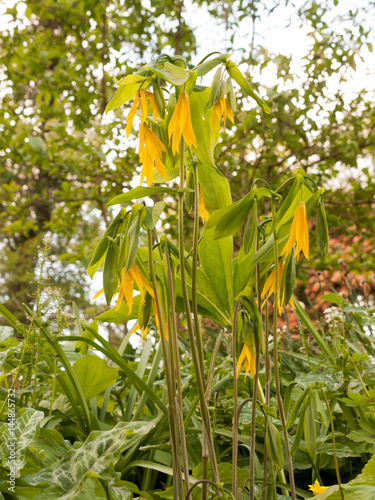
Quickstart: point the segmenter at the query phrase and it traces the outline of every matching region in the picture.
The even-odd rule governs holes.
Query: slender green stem
[[[179,456],[178,433],[178,424],[176,418],[175,398],[173,378],[168,357],[168,349],[166,337],[166,333],[164,329],[163,315],[157,282],[153,255],[152,234],[150,228],[148,230],[148,254],[151,277],[159,321],[160,332],[160,336],[163,348],[164,362],[169,403],[168,406],[168,415],[172,444],[172,461],[174,473],[173,476],[177,480],[173,482],[174,493],[174,497],[182,499],[184,497],[182,475],[181,466]]]
[[[358,377],[363,388],[367,396],[367,397],[371,399],[371,397],[364,383],[363,378],[362,378],[357,366],[356,366],[355,362],[352,361],[353,365]]]
[[[260,355],[260,349],[261,345],[260,340],[256,338],[256,372],[254,377],[253,386],[252,411],[251,430],[250,460],[250,500],[254,500],[255,494],[255,455],[256,433],[256,413],[257,395],[259,375]],[[256,283],[258,306],[259,312],[261,315],[261,291],[260,272],[259,263],[256,266]],[[259,248],[259,236],[257,233],[256,250]]]
[[[289,476],[292,500],[296,500],[296,495],[294,475],[292,459],[290,451],[290,446],[288,433],[286,425],[286,421],[281,392],[278,359],[277,325],[278,311],[279,287],[279,277],[278,272],[279,268],[278,263],[279,258],[278,255],[278,250],[276,229],[276,225],[273,233],[274,239],[274,258],[275,268],[274,291],[273,316],[273,336],[274,344],[273,348],[274,358],[275,387],[276,387],[277,400],[283,431],[287,458],[288,462]],[[273,197],[272,200],[272,210],[273,220],[276,220],[275,202]]]
[[[265,385],[265,404],[269,406],[270,402],[270,389],[271,367],[270,368],[271,363],[269,351],[269,317],[268,298],[265,305],[265,358],[266,362]],[[268,482],[268,454],[266,446],[264,447],[263,466],[263,490],[262,499],[265,500],[267,499]],[[265,436],[267,431],[267,418],[265,421]]]
[[[195,195],[194,220],[193,241],[192,284],[192,302],[193,308],[194,324],[198,347],[200,366],[203,377],[204,377],[204,367],[203,350],[202,337],[199,319],[197,300],[197,274],[198,252],[199,230],[199,186],[197,165],[194,163],[194,191]],[[202,488],[209,487],[206,483]]]
[[[181,449],[183,462],[186,490],[190,490],[190,483],[188,461],[185,430],[183,423],[183,408],[182,389],[181,372],[179,359],[178,338],[178,334],[176,321],[175,302],[175,296],[173,276],[170,259],[168,247],[169,246],[165,245],[165,252],[167,267],[170,300],[171,318],[171,344],[173,347],[173,355],[176,372],[177,390],[177,405],[180,436]]]
[[[201,373],[197,342],[194,333],[189,300],[185,270],[183,222],[184,217],[183,208],[183,193],[179,193],[178,204],[178,236],[181,280],[182,292],[191,349],[196,378],[197,385],[202,415],[202,420],[207,432],[208,445],[213,479],[216,483],[220,481],[219,476],[212,434],[210,418],[207,405],[205,399],[205,390],[202,371]],[[180,146],[180,159],[179,166],[180,186],[181,190],[184,186],[184,151],[185,147],[183,138],[181,139]]]
[[[340,473],[338,464],[336,447],[335,434],[333,419],[332,413],[324,389],[322,389],[322,392],[326,405],[329,416],[332,436],[332,441],[334,456],[335,468],[336,472],[337,480],[339,487],[340,493],[342,500],[345,500],[344,494],[341,481]]]
[[[199,228],[199,186],[197,165],[194,163],[194,190],[195,196],[194,200],[195,204],[194,209],[193,249],[192,276],[192,303],[193,309],[194,325],[197,343],[200,367],[203,379],[204,385],[206,387],[204,375],[204,367],[203,350],[202,337],[199,319],[197,300],[197,276],[198,254]],[[206,431],[203,425],[202,432],[202,480],[208,479],[208,459],[209,457]],[[201,496],[202,500],[206,500],[208,493],[208,483],[203,482]]]
[[[241,296],[236,302],[234,310],[232,333],[232,347],[233,369],[234,400],[234,412],[232,432],[232,495],[237,500],[238,496],[237,464],[238,454],[238,422],[239,418],[238,413],[238,392],[237,369],[236,349],[237,345],[237,318],[241,302]]]

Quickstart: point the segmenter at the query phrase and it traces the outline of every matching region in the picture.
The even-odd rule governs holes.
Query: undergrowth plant
[[[335,293],[325,297],[340,306],[343,318],[327,329],[313,322],[294,293],[299,262],[310,257],[308,218],[316,221],[316,245],[321,254],[326,255],[329,241],[323,189],[299,167],[279,186],[270,186],[260,177],[247,186],[247,195],[233,203],[230,185],[214,162],[214,150],[219,142],[221,122],[236,121],[236,92],[239,88],[268,114],[271,109],[254,91],[228,54],[210,54],[191,70],[183,57],[162,55],[138,71],[121,79],[106,111],[112,111],[132,101],[126,124],[126,135],[135,134],[139,138],[140,186],[120,194],[107,203],[120,208],[101,238],[87,268],[90,276],[103,269],[103,288],[96,293],[115,305],[90,322],[82,320],[75,305],[73,311],[74,322],[45,321],[38,300],[34,311],[25,306],[28,323],[22,326],[2,305],[0,311],[14,329],[2,328],[2,368],[4,372],[1,413],[5,421],[7,413],[7,388],[17,389],[17,447],[15,494],[7,485],[9,427],[4,423],[0,440],[2,459],[0,490],[5,498],[143,498],[205,499],[212,498],[250,499],[309,498],[313,493],[324,498],[359,498],[375,489],[375,458],[355,477],[374,450],[370,437],[374,434],[374,381],[371,368],[375,346],[368,330],[374,323],[371,306],[347,303]],[[119,324],[135,322],[117,350],[98,329],[101,322]],[[278,322],[290,305],[300,319],[299,333],[282,333]],[[177,211],[177,241],[160,231],[160,220],[168,224],[165,208]],[[140,351],[136,351],[128,339],[137,331],[142,338]],[[210,88],[202,85],[196,80],[215,70]],[[233,234],[243,231],[240,249],[234,253]]]

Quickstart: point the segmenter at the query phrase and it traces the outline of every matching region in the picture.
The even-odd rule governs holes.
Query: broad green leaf
[[[154,423],[138,422],[127,423],[121,422],[109,431],[93,431],[80,448],[69,450],[62,458],[57,467],[44,469],[40,472],[27,478],[29,484],[36,485],[44,481],[66,492],[70,492],[86,473],[95,473],[103,479],[113,477],[115,467],[122,453],[136,442],[140,436],[146,436],[154,427]]]
[[[219,132],[214,130],[212,120],[213,108],[205,109],[207,103],[210,97],[210,89],[208,88],[201,92],[192,92],[189,97],[192,122],[197,143],[197,148],[192,148],[198,159],[206,166],[215,168],[214,155],[214,150],[219,137]]]
[[[12,442],[16,443],[16,467],[18,471],[22,470],[26,462],[26,454],[28,446],[37,438],[41,421],[44,417],[44,413],[30,408],[23,408],[16,414],[15,421],[15,425],[14,429],[6,424],[5,423],[1,429],[0,440],[0,454],[2,457],[2,463],[3,467],[7,466],[8,457],[10,448],[8,447]]]
[[[199,246],[199,256],[202,267],[209,281],[219,297],[223,310],[231,316],[233,309],[233,278],[232,265],[233,243],[231,237],[213,241],[213,229],[208,229],[203,232],[203,238]]]
[[[209,60],[205,59],[201,62],[195,67],[195,71],[197,72],[197,76],[203,76],[214,68],[219,64],[225,62],[230,56],[231,58],[231,54],[221,54]]]
[[[115,94],[107,105],[106,108],[106,113],[115,109],[124,104],[128,101],[134,98],[141,85],[144,90],[151,84],[151,80],[147,80],[145,77],[138,75],[133,74],[125,77],[119,81],[119,86]]]
[[[352,480],[349,484],[353,485],[356,484],[360,484],[375,485],[375,453],[374,453],[361,472],[356,478]]]
[[[49,428],[41,428],[39,432],[38,439],[33,442],[32,445],[34,449],[38,449],[44,452],[44,465],[48,467],[55,463],[60,461],[61,457],[68,451],[72,448],[70,442],[64,439],[62,435],[55,429]]]
[[[197,168],[198,168],[199,183],[201,190],[205,206],[209,214],[232,203],[231,193],[228,179],[222,175],[220,171],[199,163]]]
[[[223,310],[220,299],[211,283],[202,268],[198,268],[197,273],[197,300],[199,313],[207,317],[225,327],[231,324],[231,319],[228,314]],[[181,279],[177,279],[176,289],[177,295],[177,300],[176,307],[179,313],[184,311],[182,296]],[[188,289],[189,299],[192,300],[192,292],[191,283],[188,283]]]
[[[161,201],[156,203],[153,207],[146,207],[146,215],[143,221],[144,226],[145,226],[149,229],[154,229],[156,225],[159,220],[162,213],[166,204],[166,203]]]
[[[229,206],[220,210],[221,215],[219,220],[215,226],[214,235],[214,240],[225,237],[231,236],[240,229],[249,212],[255,192],[252,189],[245,197]],[[215,215],[220,211],[216,211]]]
[[[176,188],[169,188],[160,186],[146,187],[139,186],[127,192],[117,196],[108,202],[107,206],[112,206],[118,204],[125,204],[129,203],[134,200],[155,195],[156,194],[172,194],[177,196],[179,192],[189,192],[193,191],[185,187],[181,190]]]
[[[118,372],[116,368],[108,366],[105,360],[93,355],[85,355],[73,364],[73,368],[86,398],[90,399],[95,396],[100,394],[115,383],[118,377]]]
[[[335,293],[330,293],[321,297],[321,300],[325,300],[332,303],[342,306],[344,305],[344,303],[343,298],[339,295]]]
[[[190,73],[190,71],[170,63],[171,62],[166,61],[163,65],[159,65],[155,62],[143,67],[150,70],[160,78],[167,81],[172,84],[179,86],[184,84],[188,80]]]

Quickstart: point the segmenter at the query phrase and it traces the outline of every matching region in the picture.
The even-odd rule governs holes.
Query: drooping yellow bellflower
[[[199,212],[200,216],[202,219],[203,223],[204,223],[208,220],[209,216],[204,204],[204,202],[201,190],[199,187]]]
[[[309,237],[307,220],[306,207],[305,202],[300,202],[297,208],[297,210],[292,222],[289,238],[287,243],[283,250],[281,255],[288,255],[293,247],[294,243],[296,243],[296,258],[298,259],[300,252],[302,251],[307,259],[309,259]]]
[[[153,112],[153,116],[154,122],[157,118],[161,118],[158,112],[154,95],[153,93],[145,90],[139,90],[136,94],[135,98],[128,115],[127,120],[126,133],[127,137],[129,137],[136,112],[139,106],[141,109],[141,124],[143,124],[147,118],[148,110],[148,101],[149,101]]]
[[[266,301],[275,291],[275,269],[273,269],[271,273],[268,277],[265,283],[261,294],[261,298],[265,298],[264,303],[263,301],[262,307],[264,307]],[[279,315],[281,315],[283,306],[285,293],[285,288],[281,296],[281,285],[283,270],[284,272],[285,262],[280,259],[278,267],[278,307]],[[294,303],[292,297],[289,302],[295,308]]]
[[[172,138],[172,151],[175,155],[179,150],[179,144],[182,136],[189,147],[197,147],[197,144],[191,120],[189,97],[186,92],[181,92],[174,112],[168,126],[168,132],[169,142]]]
[[[244,345],[237,363],[237,380],[238,378],[243,364],[245,363],[246,367],[245,380],[249,370],[253,378],[256,372],[256,365],[254,356],[252,352],[249,347],[245,343]]]
[[[119,309],[124,297],[129,309],[129,314],[131,313],[133,302],[133,285],[134,281],[135,281],[141,294],[141,299],[144,304],[144,300],[143,291],[145,288],[151,296],[154,297],[154,293],[152,288],[145,278],[142,276],[137,267],[135,263],[127,272],[124,267],[121,271],[121,280],[119,294],[116,306],[116,311]]]
[[[322,486],[320,484],[318,480],[317,479],[313,485],[309,485],[309,489],[313,492],[315,496],[317,496],[328,489],[328,487]]]
[[[154,166],[161,175],[168,181],[168,177],[162,159],[162,153],[167,151],[165,146],[155,134],[151,131],[146,122],[148,111],[148,102],[150,103],[153,113],[154,122],[157,118],[161,119],[157,109],[154,93],[144,90],[139,90],[136,94],[133,104],[128,114],[126,132],[127,137],[129,137],[133,122],[138,106],[141,110],[139,133],[139,154],[140,160],[143,165],[141,173],[141,185],[146,176],[148,185],[151,186],[154,177],[153,172]]]
[[[218,132],[220,131],[220,121],[222,116],[224,121],[224,126],[225,126],[227,116],[231,122],[234,123],[234,119],[232,111],[229,104],[227,100],[224,95],[213,107],[212,121],[214,129]]]
[[[160,140],[149,128],[145,123],[142,123],[139,128],[139,156],[142,164],[143,164],[140,183],[142,184],[145,176],[150,187],[154,178],[153,170],[155,165],[158,172],[168,181],[168,177],[163,163],[161,159],[162,157],[162,153],[167,151],[164,145]]]

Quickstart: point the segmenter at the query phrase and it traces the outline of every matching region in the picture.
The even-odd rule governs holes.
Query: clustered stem
[[[200,404],[202,420],[205,428],[213,478],[214,482],[219,482],[219,476],[217,462],[213,442],[210,418],[205,398],[205,388],[203,375],[200,364],[199,353],[196,336],[194,332],[187,286],[185,267],[184,242],[184,236],[183,232],[184,228],[183,197],[183,193],[179,193],[178,202],[178,239],[182,292],[188,330],[189,339],[195,372]],[[179,177],[180,175],[180,188],[184,188],[184,164],[185,144],[183,139],[181,139],[180,146]]]
[[[279,284],[278,261],[279,257],[278,254],[277,231],[276,232],[276,225],[273,233],[274,241],[274,258],[275,268],[274,291],[273,314],[273,337],[274,343],[273,347],[274,359],[275,386],[279,411],[284,437],[287,458],[288,462],[289,476],[292,500],[296,500],[296,494],[292,459],[290,451],[290,446],[288,433],[286,425],[286,421],[281,392],[278,359],[277,323],[278,313],[278,297],[279,293],[278,282]],[[276,221],[275,201],[272,197],[272,209],[273,221]]]

